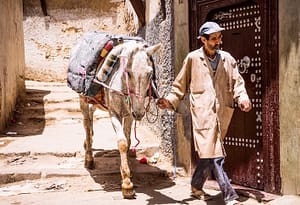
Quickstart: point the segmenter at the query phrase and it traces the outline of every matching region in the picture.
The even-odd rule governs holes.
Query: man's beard
[[[213,48],[215,51],[220,50],[220,44],[216,44]]]
[[[216,51],[220,50],[220,44],[217,44],[213,46],[212,45],[208,45],[209,50],[214,51],[218,52]]]

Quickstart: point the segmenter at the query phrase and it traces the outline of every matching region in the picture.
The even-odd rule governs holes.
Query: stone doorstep
[[[0,184],[4,184],[21,181],[28,180],[32,180],[45,178],[56,177],[70,177],[83,176],[88,174],[87,170],[84,169],[81,157],[75,157],[81,154],[75,153],[41,153],[43,154],[26,152],[24,153],[1,153],[1,163],[0,180]]]
[[[37,152],[26,151],[22,152],[0,152],[0,159],[4,158],[15,157],[41,157],[45,156],[58,157],[64,157],[68,158],[73,157],[80,157],[84,156],[84,153],[80,151],[70,152],[50,152],[52,151],[46,152]]]
[[[281,197],[282,196],[274,194],[268,193],[263,191],[250,188],[234,184],[232,184],[233,187],[239,195],[254,199],[258,201],[259,202],[268,202]],[[210,189],[219,190],[219,187],[216,181],[214,180],[208,180],[205,184],[205,188]]]
[[[4,171],[1,171],[0,176],[0,185],[5,184],[29,180],[45,179],[49,178],[58,177],[72,177],[87,176],[89,175],[88,171],[81,169],[64,170],[60,169],[48,169],[45,171],[43,171],[39,169],[29,169],[27,170],[22,170],[14,172],[7,170],[3,172]]]

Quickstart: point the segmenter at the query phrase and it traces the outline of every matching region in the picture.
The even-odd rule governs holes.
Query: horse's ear
[[[158,50],[161,46],[161,43],[159,43],[157,44],[146,48],[147,54],[151,56],[153,54],[158,51]]]

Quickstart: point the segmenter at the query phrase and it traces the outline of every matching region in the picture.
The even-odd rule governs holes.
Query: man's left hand
[[[240,103],[240,106],[239,106],[241,110],[245,112],[249,112],[252,108],[252,105],[250,100],[248,99],[244,99],[246,100],[242,100]]]

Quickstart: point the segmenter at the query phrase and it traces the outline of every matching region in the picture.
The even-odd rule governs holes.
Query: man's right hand
[[[156,104],[157,104],[160,109],[172,108],[171,107],[173,106],[171,104],[167,99],[163,98],[159,98]]]

